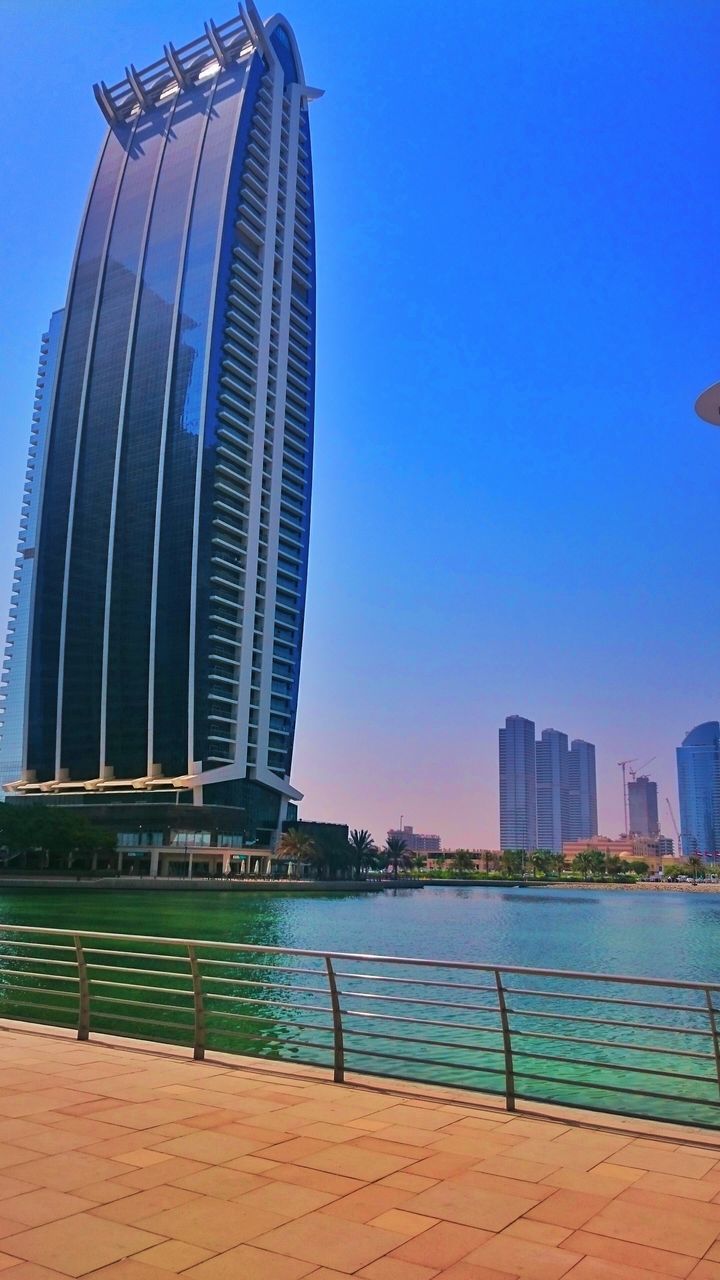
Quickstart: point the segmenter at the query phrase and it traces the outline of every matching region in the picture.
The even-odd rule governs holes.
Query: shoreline
[[[0,876],[0,889],[46,889],[91,891],[116,890],[149,891],[216,892],[349,893],[374,893],[397,887],[393,884],[366,881],[286,880],[239,879],[235,880],[158,877],[112,876],[103,877],[39,876]]]
[[[621,891],[639,891],[720,893],[720,882],[709,884],[699,880],[697,884],[689,883],[639,881],[635,883],[608,883],[587,881],[567,882],[552,881],[545,883],[543,887],[560,889],[567,888],[586,890]],[[533,887],[538,887],[542,882],[535,881]]]

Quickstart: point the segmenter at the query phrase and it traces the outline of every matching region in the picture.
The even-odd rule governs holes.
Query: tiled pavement
[[[166,1280],[174,1274],[201,1280],[471,1280],[646,1280],[656,1277],[720,1280],[720,1135],[558,1112],[551,1118],[512,1116],[467,1094],[372,1082],[338,1086],[316,1071],[218,1056],[199,1064],[175,1050],[102,1040],[80,1045],[63,1032],[14,1026],[0,1027],[0,1272],[11,1280],[49,1280],[85,1276],[98,1280]]]

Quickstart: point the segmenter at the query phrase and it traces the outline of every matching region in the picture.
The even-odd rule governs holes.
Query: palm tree
[[[688,858],[688,869],[692,871],[693,878],[693,882],[695,885],[700,874],[704,879],[704,864],[702,859],[696,854],[694,854]]]
[[[398,871],[399,865],[406,863],[407,842],[399,836],[388,836],[384,851],[388,865],[392,866],[394,879],[398,879]]]
[[[321,856],[315,843],[310,836],[303,833],[296,828],[290,828],[283,835],[276,849],[278,855],[289,860],[314,864],[317,874],[320,870]]]
[[[472,853],[467,850],[462,849],[456,851],[453,857],[451,865],[454,872],[464,876],[475,871],[475,865]]]
[[[355,877],[360,878],[363,867],[367,869],[374,862],[374,858],[377,853],[377,848],[370,832],[365,829],[354,829],[350,832],[349,839],[351,854],[354,865]]]

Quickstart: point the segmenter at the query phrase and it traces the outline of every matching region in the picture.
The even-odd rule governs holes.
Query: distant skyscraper
[[[43,350],[46,385],[38,401],[37,466],[44,452],[42,484],[33,483],[15,600],[2,770],[15,795],[67,796],[70,803],[111,803],[141,806],[143,800],[233,806],[246,837],[279,830],[290,801],[299,797],[290,784],[305,603],[312,461],[315,327],[314,222],[308,103],[317,93],[306,85],[294,36],[282,17],[262,22],[250,0],[236,16],[178,50],[169,44],[160,60],[94,92],[108,126],[83,218],[61,327],[55,321]],[[47,383],[56,357],[51,398]]]
[[[572,741],[569,756],[569,789],[568,834],[567,839],[574,840],[596,835],[598,830],[597,796],[595,746],[587,741],[577,739]]]
[[[700,724],[687,734],[677,752],[678,782],[682,847],[683,854],[720,852],[720,722],[713,721]]]
[[[518,849],[531,850],[537,848],[536,770],[535,723],[520,716],[515,715],[506,718],[505,727],[499,730],[500,843],[502,849]]]
[[[657,836],[660,831],[658,808],[657,784],[644,775],[639,775],[628,783],[629,834],[641,836]]]
[[[562,853],[563,840],[568,838],[569,806],[569,755],[567,735],[554,729],[544,729],[536,746],[537,842],[539,848],[551,850],[556,853]]]

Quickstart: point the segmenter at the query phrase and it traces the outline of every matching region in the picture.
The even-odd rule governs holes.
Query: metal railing
[[[6,925],[0,927],[0,1017],[70,1026],[86,1041],[93,1032],[190,1045],[197,1060],[210,1048],[331,1067],[335,1081],[344,1082],[347,1071],[471,1089],[501,1096],[510,1111],[521,1101],[553,1103],[716,1127],[720,1124],[720,984],[403,957]]]

